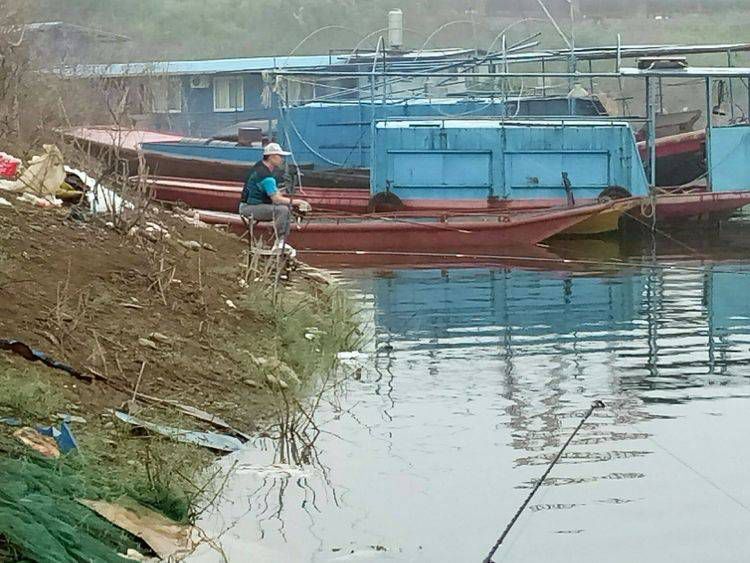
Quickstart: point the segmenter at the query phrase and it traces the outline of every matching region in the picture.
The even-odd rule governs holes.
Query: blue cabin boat
[[[276,139],[293,152],[295,161],[300,164],[313,166],[317,169],[344,168],[369,168],[371,156],[370,139],[373,119],[415,117],[489,116],[526,115],[555,116],[575,114],[589,116],[606,114],[604,108],[596,98],[574,99],[563,97],[514,98],[504,102],[498,99],[435,99],[421,98],[388,103],[364,101],[341,103],[311,103],[283,110],[277,124]],[[244,146],[238,143],[203,139],[186,139],[180,142],[143,143],[144,150],[169,156],[251,164],[260,158],[261,148]]]
[[[279,140],[290,147],[298,162],[314,164],[316,168],[369,168],[371,156],[371,130],[373,120],[408,118],[502,117],[529,116],[606,116],[606,111],[597,97],[577,98],[560,97],[531,97],[503,100],[498,98],[444,99],[418,98],[384,103],[377,101],[363,100],[347,103],[312,103],[283,110],[277,126]]]
[[[263,149],[259,146],[247,146],[234,142],[204,139],[186,138],[180,141],[154,142],[142,143],[141,146],[144,151],[162,154],[168,156],[204,159],[253,164],[262,158]]]
[[[632,130],[627,122],[574,119],[539,120],[454,119],[435,120],[413,120],[381,121],[376,124],[375,153],[371,176],[371,193],[390,192],[405,200],[519,199],[566,200],[565,175],[576,200],[596,199],[604,189],[614,186],[624,187],[634,196],[649,195],[648,184]]]

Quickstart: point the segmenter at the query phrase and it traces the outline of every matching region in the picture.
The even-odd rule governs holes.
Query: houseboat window
[[[214,79],[214,111],[218,112],[229,111],[244,111],[244,86],[242,77],[219,77]]]
[[[152,102],[152,108],[154,113],[180,113],[182,110],[182,83],[180,78],[171,78],[167,79],[154,81],[151,86]]]

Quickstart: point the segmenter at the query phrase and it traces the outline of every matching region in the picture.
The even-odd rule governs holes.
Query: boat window
[[[153,113],[180,113],[182,110],[182,81],[178,78],[166,78],[155,80],[151,85],[151,105]]]
[[[244,85],[242,77],[218,77],[214,79],[214,88],[213,95],[215,112],[223,112],[244,111]]]

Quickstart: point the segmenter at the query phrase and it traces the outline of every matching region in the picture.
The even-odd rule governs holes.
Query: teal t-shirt
[[[277,182],[265,166],[261,164],[260,166],[256,165],[251,171],[245,183],[241,201],[251,205],[268,204],[272,203],[271,196],[278,192]]]

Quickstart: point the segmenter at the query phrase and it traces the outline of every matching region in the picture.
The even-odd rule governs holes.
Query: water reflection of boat
[[[407,214],[364,216],[318,216],[305,219],[290,233],[288,242],[297,249],[305,250],[354,251],[441,252],[450,251],[458,253],[493,252],[501,248],[533,245],[613,207],[614,201],[596,204],[524,213],[450,214],[446,213],[422,214],[412,217]],[[246,233],[246,226],[238,215],[200,210],[200,219],[211,224],[228,225],[229,229],[240,234]],[[260,222],[255,229],[255,235],[268,239],[273,239],[273,225]]]

